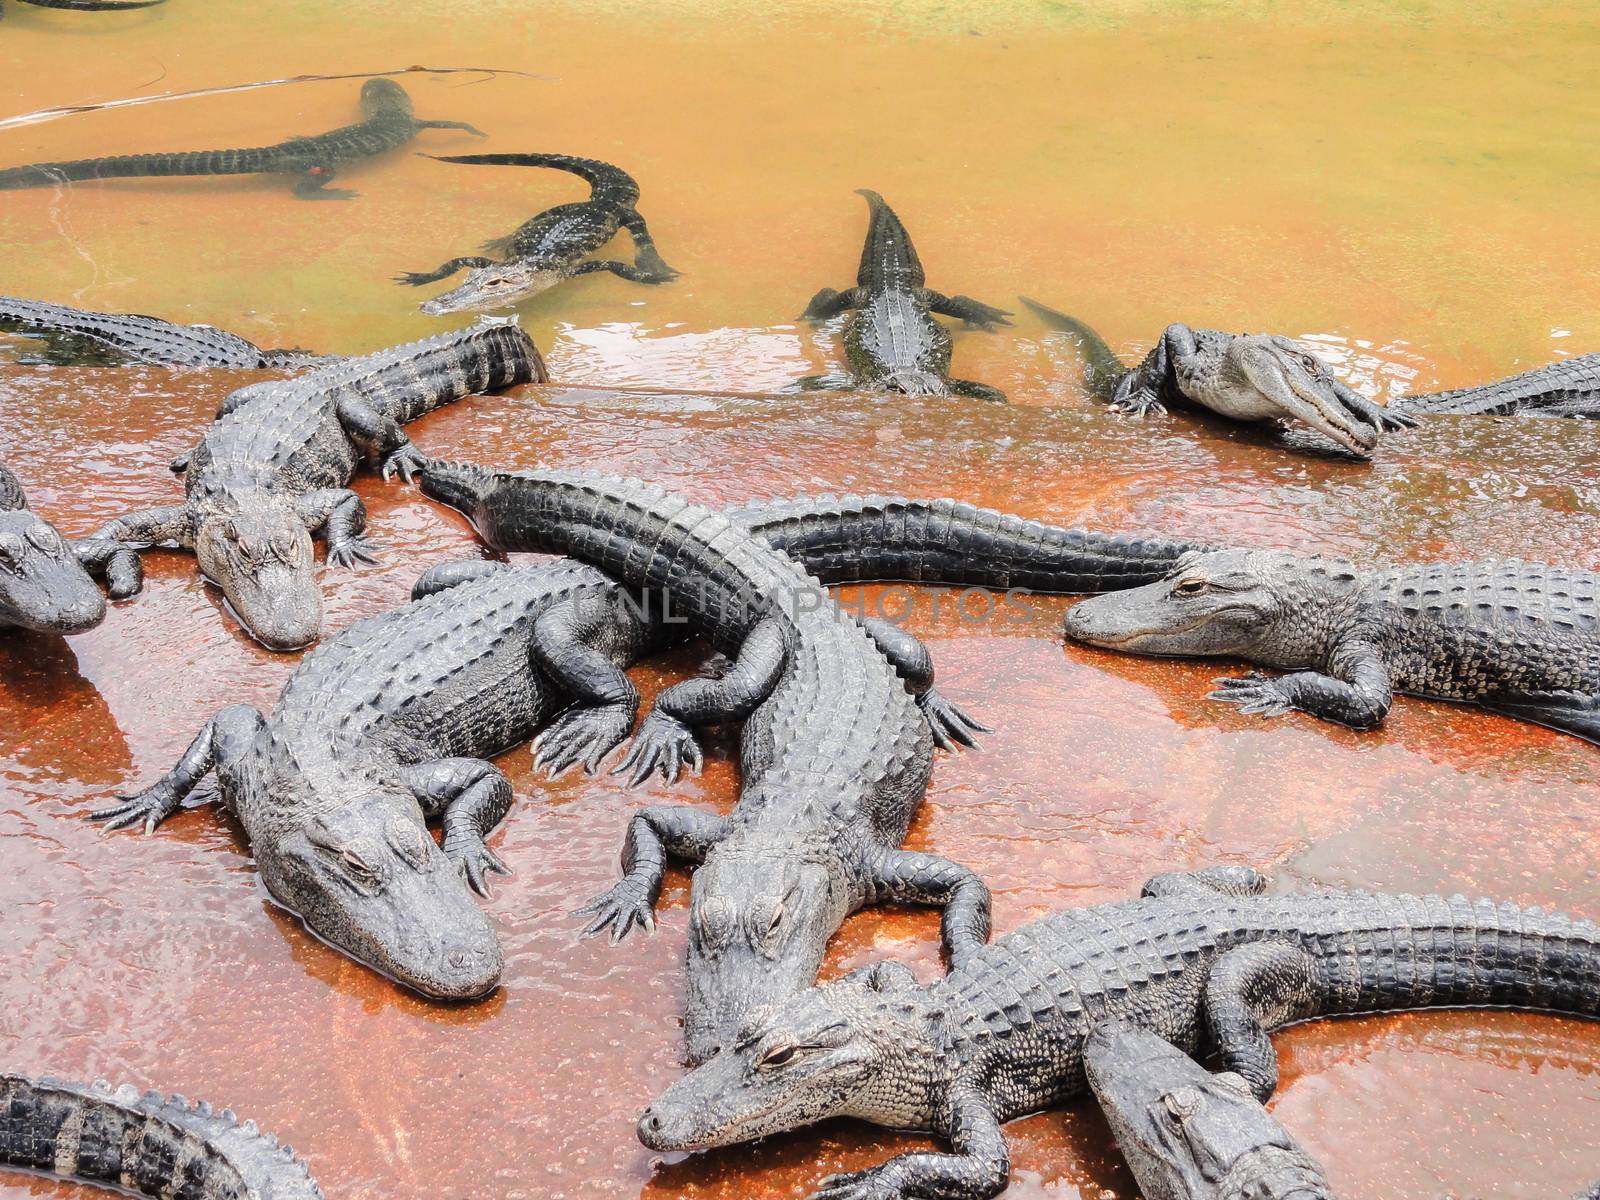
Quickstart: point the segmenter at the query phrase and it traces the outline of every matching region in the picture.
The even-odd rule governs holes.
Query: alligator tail
[[[430,498],[454,508],[471,517],[495,488],[496,474],[471,463],[459,463],[442,460],[429,460],[419,474],[421,492]]]
[[[165,2],[165,0],[24,0],[24,2],[40,7],[80,11],[115,11],[136,9],[154,6]]]
[[[114,1090],[102,1080],[90,1086],[0,1072],[0,1164],[124,1190],[148,1197],[183,1195],[228,1196],[251,1200],[320,1200],[322,1192],[293,1150],[227,1110],[218,1113],[204,1101],[191,1105],[179,1096],[168,1098],[125,1085]]]
[[[142,154],[31,164],[0,170],[0,189],[17,189],[50,186],[62,183],[117,178],[215,176],[264,173],[279,170],[273,153],[265,148]]]
[[[922,287],[925,282],[925,272],[907,231],[897,215],[877,192],[867,189],[857,189],[857,193],[868,201],[870,212],[869,229],[864,245],[857,278],[858,285],[865,287],[894,283],[910,287]]]
[[[425,155],[438,161],[474,165],[505,165],[531,167],[545,167],[566,171],[582,178],[590,184],[594,200],[624,208],[632,208],[639,199],[640,189],[632,176],[615,165],[600,160],[552,153],[493,153],[445,156]]]
[[[1072,334],[1078,342],[1079,350],[1085,361],[1084,387],[1092,395],[1105,403],[1112,399],[1118,382],[1128,373],[1129,369],[1096,331],[1078,319],[1053,309],[1027,297],[1019,297],[1022,303],[1053,328]]]

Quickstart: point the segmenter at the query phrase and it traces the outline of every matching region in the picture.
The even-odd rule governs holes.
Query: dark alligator
[[[1484,385],[1435,393],[1403,396],[1392,399],[1389,406],[1408,413],[1431,415],[1482,416],[1487,415],[1526,415],[1556,417],[1600,417],[1600,354],[1592,353],[1557,362]]]
[[[210,1104],[139,1091],[128,1084],[115,1089],[102,1080],[90,1085],[0,1072],[0,1165],[88,1183],[157,1200],[179,1197],[208,1200],[321,1200],[323,1193],[291,1148],[225,1109],[218,1113]]]
[[[509,235],[486,243],[482,249],[504,261],[479,255],[454,258],[431,272],[400,274],[395,282],[422,287],[469,268],[467,279],[453,290],[422,303],[422,312],[432,315],[509,307],[575,276],[604,271],[638,283],[663,284],[679,275],[661,259],[644,219],[635,206],[641,193],[635,180],[620,168],[599,160],[557,154],[529,153],[434,156],[438,161],[469,164],[548,167],[573,173],[591,184],[591,196],[585,201],[560,205],[538,214]],[[627,229],[635,246],[635,263],[631,265],[615,260],[586,260],[586,256],[600,249],[622,229]]]
[[[62,183],[120,178],[221,176],[255,174],[298,175],[294,194],[305,199],[337,199],[353,197],[356,193],[326,186],[335,178],[337,164],[367,158],[400,148],[425,129],[458,129],[482,137],[481,131],[461,122],[414,119],[411,99],[403,87],[391,79],[366,80],[360,92],[362,121],[318,135],[294,138],[269,146],[241,149],[138,154],[30,164],[0,170],[0,189],[44,187]]]
[[[1260,334],[1233,334],[1175,324],[1167,326],[1159,342],[1136,367],[1128,368],[1093,329],[1077,319],[1022,296],[1022,301],[1050,326],[1074,334],[1085,361],[1085,389],[1115,410],[1137,417],[1163,414],[1168,404],[1199,406],[1236,421],[1299,420],[1357,457],[1369,458],[1383,433],[1416,425],[1415,418],[1367,400],[1334,376],[1321,360],[1284,336]]]
[[[851,379],[844,386],[922,396],[962,396],[1005,404],[1005,393],[987,385],[950,378],[952,340],[949,330],[931,316],[935,313],[962,319],[971,327],[987,330],[1008,322],[1009,313],[965,296],[945,296],[926,287],[923,267],[901,220],[875,191],[859,190],[870,206],[869,227],[854,288],[842,291],[824,287],[812,298],[801,320],[823,321],[855,309],[842,335]],[[802,381],[802,387],[829,386],[828,377],[812,377]]]
[[[165,2],[165,0],[22,0],[22,2],[38,7],[62,10],[85,11],[123,11],[151,7]],[[0,0],[0,18],[4,17],[4,2]]]
[[[195,553],[204,576],[223,591],[236,617],[251,635],[271,649],[295,649],[317,638],[322,616],[311,535],[319,530],[328,543],[328,562],[345,567],[375,559],[361,535],[367,518],[360,498],[346,486],[365,455],[379,457],[385,479],[398,470],[407,480],[423,459],[400,426],[469,394],[547,378],[543,361],[529,337],[513,324],[503,322],[476,326],[329,365],[291,380],[252,385],[232,393],[194,450],[182,460],[186,501],[117,518],[77,545],[80,561],[108,581],[113,598],[137,593],[143,577],[136,547],[174,543]]]
[[[0,630],[10,627],[65,634],[81,632],[101,623],[106,607],[101,592],[76,559],[71,546],[51,524],[30,511],[21,483],[4,463],[0,461]]]
[[[1395,692],[1473,704],[1600,742],[1600,574],[1530,563],[1490,560],[1452,564],[1414,564],[1362,572],[1343,560],[1303,557],[1276,551],[1227,550],[1187,556],[1162,581],[1077,603],[1066,615],[1066,634],[1079,642],[1138,654],[1237,657],[1292,673],[1272,680],[1257,674],[1223,681],[1213,698],[1237,704],[1246,712],[1275,716],[1295,709],[1365,730],[1382,723]]]
[[[1121,1017],[1189,1052],[1210,1044],[1259,1099],[1275,1089],[1278,1062],[1268,1032],[1291,1022],[1324,1016],[1404,1009],[1492,1005],[1600,1016],[1600,924],[1489,901],[1332,891],[1267,896],[1264,877],[1244,867],[1155,876],[1139,900],[1064,911],[1031,923],[979,949],[943,979],[922,987],[900,963],[879,962],[754,1015],[730,1046],[669,1088],[640,1118],[640,1138],[658,1151],[732,1144],[842,1116],[941,1134],[954,1153],[914,1153],[824,1181],[818,1196],[830,1200],[887,1200],[904,1197],[976,1200],[1004,1191],[1010,1170],[1002,1123],[1055,1105],[1085,1089],[1084,1041],[1102,1021]]]
[[[262,349],[242,337],[206,324],[178,325],[150,316],[93,312],[34,300],[0,296],[0,330],[27,333],[50,341],[49,361],[54,365],[96,365],[133,362],[157,365],[279,369],[305,367],[329,360],[303,351]]]

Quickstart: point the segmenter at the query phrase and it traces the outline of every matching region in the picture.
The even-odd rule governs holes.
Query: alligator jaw
[[[32,512],[24,508],[0,511],[0,627],[10,625],[47,633],[74,634],[99,625],[105,614],[105,599],[57,531]]]

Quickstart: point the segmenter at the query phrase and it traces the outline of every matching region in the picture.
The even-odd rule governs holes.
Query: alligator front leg
[[[264,724],[264,719],[256,709],[246,705],[235,705],[222,710],[205,724],[172,770],[150,787],[132,795],[118,795],[121,804],[89,813],[90,819],[105,822],[108,830],[127,828],[142,823],[147,834],[179,809],[184,800],[209,771],[225,769],[247,751]]]
[[[396,283],[411,286],[422,286],[442,280],[465,269],[490,267],[498,265],[495,260],[481,256],[463,256],[445,262],[433,272],[421,273],[400,273],[393,278]]]
[[[727,821],[718,815],[687,806],[660,806],[642,809],[630,821],[622,853],[623,878],[605,894],[576,911],[574,915],[594,915],[581,933],[591,937],[611,926],[611,942],[620,941],[636,925],[647,932],[654,931],[654,907],[660,891],[668,857],[697,864],[703,861],[710,848],[726,834]]]
[[[859,622],[916,699],[930,727],[935,743],[943,749],[954,751],[960,746],[976,747],[973,734],[992,732],[944,697],[934,686],[935,674],[933,659],[926,645],[911,633],[883,618],[861,618]]]
[[[359,193],[351,189],[331,188],[327,185],[336,177],[335,168],[329,163],[312,165],[303,171],[293,190],[295,196],[301,199],[312,200],[346,200],[355,198]]]
[[[1382,723],[1392,703],[1392,675],[1378,648],[1369,641],[1354,639],[1340,643],[1328,657],[1326,674],[1304,670],[1274,679],[1255,672],[1243,677],[1218,679],[1219,687],[1208,697],[1238,705],[1242,712],[1274,717],[1295,709],[1361,730],[1375,729]]]
[[[1008,398],[1003,391],[988,385],[966,380],[952,379],[948,381],[950,394],[997,404],[1009,404]]]
[[[1164,415],[1166,410],[1160,399],[1164,387],[1172,373],[1172,362],[1176,357],[1194,355],[1198,348],[1196,338],[1191,328],[1179,322],[1168,326],[1157,344],[1141,363],[1123,376],[1117,383],[1108,406],[1113,410],[1139,418]]]
[[[868,880],[874,889],[873,898],[876,902],[890,901],[942,907],[941,935],[951,968],[955,970],[986,943],[990,930],[990,892],[980,878],[968,868],[941,857],[889,848],[867,864]]]
[[[898,1156],[872,1169],[828,1176],[810,1200],[987,1200],[1004,1190],[1009,1180],[1009,1151],[991,1101],[978,1087],[963,1085],[950,1101],[950,1110],[946,1118],[948,1136],[954,1153],[919,1152]]]
[[[444,853],[459,869],[473,891],[484,897],[489,897],[488,873],[510,875],[510,869],[485,845],[485,839],[510,809],[513,795],[510,783],[501,771],[486,760],[456,756],[417,764],[405,768],[404,780],[428,815],[442,815]]]
[[[629,281],[645,284],[662,284],[676,277],[676,273],[665,275],[659,275],[645,268],[613,260],[591,260],[579,264],[571,270],[570,275],[574,277],[599,272],[609,272]]]
[[[816,293],[799,319],[810,321],[822,321],[830,319],[860,305],[860,290],[855,288],[841,291],[830,288],[823,288]]]
[[[681,273],[669,266],[661,257],[642,215],[634,209],[627,209],[620,218],[622,226],[627,229],[635,245],[635,266],[653,276],[656,282],[666,282],[678,277]]]
[[[394,417],[361,398],[351,395],[342,395],[336,403],[336,415],[347,435],[365,454],[381,458],[381,475],[386,480],[391,479],[397,470],[408,484],[427,460],[416,448]]]
[[[1007,318],[1013,314],[1009,311],[984,304],[964,295],[946,296],[930,289],[923,289],[923,299],[930,311],[943,315],[960,319],[970,326],[992,333],[998,325],[1011,325]]]
[[[360,497],[349,489],[319,489],[299,497],[296,506],[299,517],[313,534],[320,532],[326,541],[328,564],[353,569],[358,561],[373,564],[378,562],[373,544],[361,535],[366,523],[366,511]]]
[[[614,660],[595,648],[596,641],[624,637],[623,623],[632,619],[611,599],[596,597],[569,601],[555,606],[538,618],[532,631],[531,650],[536,666],[573,699],[575,703],[534,740],[534,768],[546,770],[552,779],[579,762],[587,774],[594,774],[603,758],[625,739],[636,717],[639,699],[637,690]]]
[[[114,519],[88,538],[76,541],[73,546],[76,557],[90,574],[105,581],[111,598],[120,599],[136,594],[142,587],[143,572],[138,548],[174,541],[188,549],[192,536],[193,524],[191,511],[186,504],[147,510]]]
[[[418,600],[513,568],[509,563],[481,560],[464,560],[437,564],[425,571],[414,584],[411,593],[411,600]]]
[[[1317,1012],[1321,985],[1315,961],[1299,946],[1286,943],[1260,942],[1237,947],[1221,955],[1208,971],[1203,1001],[1206,1024],[1226,1068],[1244,1077],[1258,1100],[1265,1101],[1275,1089],[1278,1077],[1277,1056],[1267,1031]]]

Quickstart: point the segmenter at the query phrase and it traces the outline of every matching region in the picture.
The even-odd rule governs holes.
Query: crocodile
[[[1278,1064],[1268,1031],[1307,1018],[1403,1009],[1496,1005],[1600,1017],[1600,924],[1490,901],[1326,890],[1292,895],[1265,895],[1265,878],[1248,867],[1214,867],[1154,877],[1138,900],[1065,910],[1024,926],[977,950],[941,980],[921,987],[907,967],[891,961],[875,963],[753,1014],[730,1046],[671,1085],[640,1117],[638,1136],[653,1150],[681,1150],[737,1143],[843,1116],[942,1135],[953,1153],[908,1153],[871,1169],[828,1177],[816,1195],[827,1200],[883,1200],[906,1197],[976,1200],[1001,1193],[1009,1180],[1009,1156],[1002,1123],[1057,1104],[1086,1090],[1085,1042],[1097,1024],[1121,1017],[1191,1053],[1208,1044],[1259,1100],[1275,1090]]]
[[[1065,633],[1078,642],[1137,654],[1236,657],[1293,673],[1272,679],[1257,673],[1222,680],[1211,697],[1269,717],[1297,710],[1359,729],[1377,728],[1388,714],[1394,692],[1467,703],[1600,742],[1600,574],[1512,560],[1403,565],[1361,571],[1345,560],[1236,549],[1186,555],[1162,581],[1078,602],[1066,614]]]
[[[78,557],[91,572],[106,579],[114,599],[133,595],[143,583],[137,547],[174,543],[193,552],[205,577],[220,588],[245,630],[271,650],[294,650],[316,639],[323,615],[310,534],[319,530],[327,541],[329,562],[343,567],[376,560],[362,534],[367,516],[361,499],[346,486],[364,455],[379,456],[384,479],[398,471],[408,481],[422,457],[400,426],[465,395],[548,378],[542,359],[529,337],[512,323],[486,323],[329,365],[290,380],[249,385],[230,394],[196,447],[181,460],[186,501],[117,518],[77,545]]]
[[[367,158],[403,147],[424,129],[453,129],[484,137],[480,130],[461,122],[415,119],[410,95],[394,80],[381,78],[366,80],[359,94],[363,120],[319,135],[292,138],[274,145],[242,149],[150,153],[28,164],[0,170],[0,189],[19,189],[115,178],[181,177],[275,174],[298,176],[294,194],[303,199],[347,199],[357,193],[328,187],[340,163]]]
[[[1091,327],[1068,315],[1021,296],[1022,302],[1051,326],[1074,335],[1085,361],[1084,388],[1115,411],[1140,418],[1163,415],[1169,403],[1201,407],[1238,422],[1298,421],[1324,435],[1352,455],[1369,459],[1384,432],[1415,426],[1415,417],[1370,401],[1336,378],[1324,362],[1285,336],[1262,334],[1234,334],[1173,323],[1139,364],[1129,369]]]
[[[142,1094],[130,1084],[114,1088],[103,1079],[88,1085],[45,1077],[37,1079],[12,1072],[0,1072],[0,1166],[42,1173],[159,1200],[177,1196],[209,1200],[322,1200],[322,1191],[292,1148],[226,1109],[218,1112],[208,1103],[149,1091]]]
[[[619,668],[682,627],[595,569],[570,561],[530,568],[481,561],[433,567],[417,582],[412,604],[356,623],[305,655],[267,717],[246,705],[231,706],[208,721],[173,771],[151,786],[94,815],[116,828],[156,828],[214,770],[221,800],[239,819],[270,894],[329,944],[426,996],[463,999],[492,989],[501,971],[498,942],[467,889],[486,895],[489,875],[505,869],[483,841],[511,804],[510,784],[486,758],[539,734],[535,766],[554,775],[579,764],[592,773],[632,728],[639,696]],[[1064,530],[949,501],[824,497],[740,509],[738,522],[828,578],[959,576],[1082,591],[1160,572],[1179,553],[1176,544]],[[909,688],[940,746],[970,744],[974,726],[937,693],[925,646],[886,622],[868,619],[861,624]],[[679,826],[705,818],[689,809],[648,811]],[[423,831],[427,815],[441,816],[445,831],[442,852]]]
[[[538,214],[509,235],[486,243],[481,249],[502,261],[480,255],[453,258],[431,272],[398,274],[396,283],[422,287],[468,269],[464,283],[421,304],[422,312],[433,315],[509,307],[570,278],[603,270],[637,283],[663,284],[679,276],[660,256],[642,215],[635,208],[641,192],[635,180],[620,168],[599,160],[558,154],[524,153],[434,156],[438,161],[479,165],[548,167],[573,173],[589,183],[592,195],[585,201],[559,205]],[[627,229],[636,249],[632,266],[617,260],[587,260],[622,229]]]
[[[864,390],[899,392],[915,396],[960,396],[1005,404],[1005,393],[987,385],[949,377],[953,341],[947,328],[933,318],[933,313],[962,319],[968,326],[989,331],[1012,314],[962,295],[946,296],[925,287],[925,272],[903,223],[877,192],[861,189],[871,212],[855,287],[844,291],[824,287],[813,297],[800,319],[820,322],[854,309],[843,334],[850,386]],[[807,377],[801,387],[829,386],[828,377]]]
[[[264,349],[235,334],[205,324],[181,325],[144,315],[93,312],[34,300],[0,296],[0,330],[26,333],[50,340],[49,361],[54,365],[97,365],[131,362],[156,365],[259,369],[307,368],[330,360],[301,350]]]
[[[30,510],[22,485],[14,473],[0,461],[0,629],[11,627],[65,634],[78,633],[98,625],[104,618],[105,602],[101,592],[76,559],[71,546],[53,526]]]
[[[1412,414],[1470,416],[1526,415],[1556,417],[1600,417],[1600,353],[1593,353],[1562,360],[1484,385],[1441,392],[1402,396],[1390,400],[1390,407]]]

